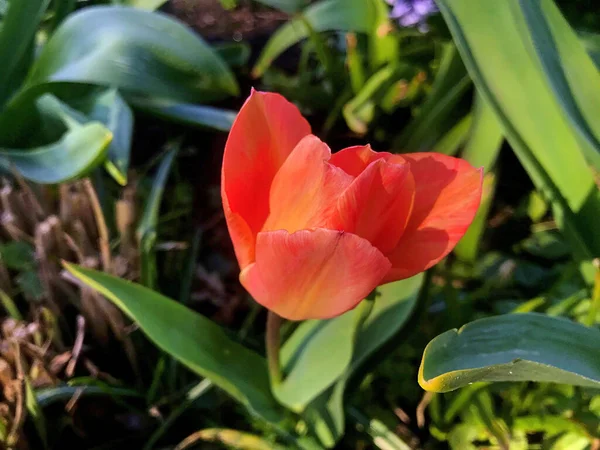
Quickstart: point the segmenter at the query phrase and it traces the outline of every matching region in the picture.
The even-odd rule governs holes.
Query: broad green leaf
[[[374,357],[378,351],[396,335],[406,323],[416,305],[420,289],[424,279],[424,275],[420,274],[409,279],[387,284],[378,288],[378,295],[369,314],[362,324],[355,338],[355,343],[351,363],[343,375],[335,384],[320,395],[307,406],[303,415],[324,446],[330,448],[334,446],[344,433],[345,424],[344,399],[344,393],[348,381],[353,374],[364,365],[367,360]]]
[[[179,102],[166,99],[133,97],[128,97],[128,100],[133,107],[142,111],[155,115],[164,119],[173,121],[187,125],[212,128],[221,131],[229,131],[237,114],[235,111],[212,107]]]
[[[232,73],[220,57],[197,35],[180,22],[166,15],[125,7],[109,7],[100,6],[86,8],[70,16],[55,33],[44,47],[26,82],[26,89],[40,89],[41,84],[64,82],[93,84],[112,87],[135,93],[162,96],[189,101],[209,101],[239,94],[239,88]]]
[[[0,28],[0,61],[2,61],[2,69],[0,73],[0,108],[11,95],[10,90],[16,87],[18,82],[12,78],[17,75],[21,62],[25,58],[33,43],[38,26],[50,0],[10,0],[8,10]]]
[[[562,113],[567,116],[575,134],[581,136],[581,147],[590,162],[600,171],[600,124],[597,119],[600,114],[600,74],[580,39],[570,26],[552,0],[525,1],[520,0],[519,3],[526,21],[543,74],[561,108]]]
[[[130,108],[118,92],[114,88],[103,92],[95,97],[91,109],[86,112],[89,119],[103,123],[106,127],[113,135],[113,139],[108,149],[107,161],[105,165],[107,170],[116,181],[123,185],[127,184],[127,173],[129,166],[133,128],[133,115]]]
[[[439,68],[436,74],[434,83],[425,101],[419,107],[417,114],[406,127],[394,143],[394,147],[403,152],[410,152],[428,150],[451,128],[456,119],[456,106],[458,102],[465,94],[471,85],[471,81],[458,52],[453,44],[449,43],[444,46]]]
[[[377,289],[378,295],[375,300],[373,308],[359,330],[357,338],[350,371],[351,373],[358,369],[364,362],[397,334],[403,327],[415,308],[424,279],[424,274],[419,274],[410,278],[381,286]]]
[[[32,149],[0,149],[0,167],[8,170],[12,167],[16,168],[23,177],[36,183],[49,184],[64,182],[85,174],[97,165],[104,159],[106,151],[112,140],[112,134],[101,124],[97,122],[91,122],[87,125],[79,126],[66,132],[60,140],[52,144]]]
[[[144,207],[143,215],[138,225],[136,232],[140,250],[141,268],[141,273],[140,278],[143,285],[152,289],[156,288],[157,271],[154,246],[157,238],[157,229],[160,207],[167,179],[178,149],[172,149],[163,157],[152,184],[152,189]]]
[[[262,357],[230,339],[222,328],[205,317],[192,311],[181,304],[143,286],[100,272],[65,263],[66,269],[84,283],[110,300],[139,325],[141,329],[157,346],[196,373],[207,378],[258,415],[271,422],[278,422],[281,418],[279,407],[271,394],[266,362]]]
[[[349,366],[352,360],[354,337],[360,316],[361,306],[334,319],[304,321],[282,347],[281,352],[281,360],[283,371],[287,374],[280,385],[273,386],[274,393],[278,400],[292,410],[299,412],[304,409],[306,405],[335,382]]]
[[[419,384],[426,390],[436,392],[447,392],[467,385],[474,382],[525,381],[550,382],[600,388],[600,330],[586,327],[566,319],[534,313],[504,315],[477,320],[464,326],[459,330],[450,330],[438,336],[429,343],[424,352],[419,372]]]
[[[587,260],[600,255],[600,237],[593,224],[600,215],[600,196],[590,169],[582,151],[581,140],[573,130],[560,105],[541,70],[541,63],[535,57],[536,51],[518,0],[510,0],[499,2],[474,2],[467,0],[439,0],[438,5],[452,33],[453,37],[478,91],[495,113],[504,130],[504,134],[537,188],[551,201],[555,218],[562,231],[570,242],[576,257],[581,260]]]
[[[290,47],[309,36],[309,31],[302,20],[307,21],[316,33],[327,31],[350,31],[366,33],[373,29],[376,17],[375,6],[372,2],[377,0],[321,0],[302,11],[303,18],[293,19],[277,30],[269,40],[254,67],[252,72],[255,77],[261,76],[277,57]]]

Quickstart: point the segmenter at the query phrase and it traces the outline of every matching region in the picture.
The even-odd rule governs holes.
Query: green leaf
[[[161,96],[189,101],[211,101],[238,94],[239,88],[233,75],[223,60],[197,35],[180,22],[166,15],[125,7],[109,7],[99,6],[86,8],[68,17],[44,47],[26,82],[26,89],[43,89],[42,84],[64,82],[93,84],[112,87],[135,93]]]
[[[75,128],[66,132],[60,140],[52,144],[32,149],[0,149],[0,166],[8,171],[12,167],[16,168],[23,177],[36,183],[49,184],[60,183],[73,179],[86,173],[100,163],[104,158],[106,151],[112,140],[112,134],[101,124],[97,122],[90,122],[89,124]]]
[[[0,260],[4,266],[10,269],[19,271],[28,270],[35,268],[35,255],[33,246],[23,241],[11,241],[6,243],[0,244]]]
[[[287,375],[280,385],[274,386],[274,394],[279,401],[294,411],[301,412],[307,404],[335,382],[344,372],[350,364],[352,360],[354,337],[359,318],[358,308],[348,312],[334,319],[304,321],[282,347],[281,352],[281,362]]]
[[[140,9],[149,11],[153,11],[159,8],[169,0],[121,0],[121,5],[128,6]]]
[[[582,140],[573,130],[543,72],[522,10],[518,0],[508,0],[500,2],[474,2],[466,0],[439,0],[438,5],[448,25],[478,91],[493,110],[502,126],[506,137],[537,188],[551,201],[555,218],[561,230],[570,242],[576,257],[580,260],[588,260],[600,254],[600,236],[593,225],[600,214],[600,196],[581,146]]]
[[[189,436],[178,445],[177,449],[191,448],[192,443],[199,441],[219,443],[229,448],[239,450],[284,450],[284,447],[274,444],[259,436],[233,429],[217,428],[211,428],[198,431]]]
[[[420,106],[416,115],[406,127],[394,143],[394,147],[404,152],[410,152],[428,150],[451,128],[456,118],[456,105],[471,86],[471,82],[458,52],[453,44],[449,43],[444,46],[442,58],[431,89],[425,101]]]
[[[400,331],[410,316],[417,302],[419,292],[424,280],[424,275],[420,274],[409,279],[387,284],[378,288],[378,295],[368,316],[361,325],[356,335],[354,349],[351,363],[343,375],[335,384],[320,395],[307,406],[303,414],[313,431],[327,448],[332,448],[343,435],[345,426],[344,393],[348,381],[353,374],[364,365],[367,360],[375,357],[376,353]]]
[[[270,7],[280,10],[289,14],[292,14],[297,12],[309,2],[306,0],[254,0],[257,2]]]
[[[480,95],[476,95],[475,100],[473,123],[467,142],[461,156],[476,168],[483,167],[485,172],[489,172],[494,166],[500,150],[503,140],[503,130],[493,110]]]
[[[313,30],[318,33],[326,31],[350,31],[366,33],[373,29],[376,17],[376,10],[372,0],[323,0],[311,5],[302,12],[303,18],[294,19],[279,28],[268,41],[252,71],[254,77],[260,77],[277,57],[290,47],[309,36],[309,31],[302,21],[305,20],[309,23]]]
[[[18,75],[20,65],[27,54],[34,40],[37,29],[50,0],[10,0],[7,13],[3,20],[0,29],[0,61],[2,61],[2,69],[0,73],[0,108],[10,96],[12,88],[16,87],[17,81],[12,78]]]
[[[173,121],[187,125],[213,129],[221,131],[229,131],[237,114],[235,111],[212,107],[179,102],[166,99],[154,98],[145,98],[128,96],[128,100],[133,107],[147,113],[152,114],[166,120]]]
[[[600,114],[600,73],[577,35],[571,28],[554,3],[550,0],[543,0],[534,2],[520,0],[520,6],[526,21],[536,54],[541,64],[541,70],[559,105],[563,114],[567,116],[575,134],[581,137],[581,147],[590,163],[600,170],[600,124],[597,119]]]
[[[160,207],[167,179],[169,174],[178,149],[171,149],[163,158],[160,164],[153,182],[151,191],[145,205],[142,217],[137,228],[136,233],[140,248],[141,270],[140,280],[143,285],[152,289],[156,287],[157,270],[154,247],[156,242],[157,234],[157,227]]]
[[[105,164],[107,170],[111,175],[119,184],[124,185],[127,183],[127,173],[129,166],[133,128],[133,115],[129,107],[117,91],[113,89],[108,89],[95,97],[91,109],[86,112],[90,119],[104,124],[109,131],[113,134],[113,138],[108,150],[107,160]]]
[[[241,41],[243,42],[225,42],[214,44],[212,45],[216,53],[232,68],[243,68],[246,66],[251,55],[251,47],[247,42]]]
[[[473,119],[472,114],[468,114],[456,124],[437,142],[433,148],[433,151],[447,155],[455,155],[464,142],[467,140],[472,125]]]
[[[464,326],[459,330],[450,330],[438,336],[429,343],[424,352],[419,372],[419,383],[426,390],[436,392],[447,392],[475,382],[522,381],[550,382],[600,388],[600,330],[586,327],[566,319],[534,313],[504,315],[477,320]]]
[[[356,340],[356,345],[349,373],[356,371],[364,362],[397,334],[404,326],[415,308],[425,276],[421,273],[410,278],[381,286],[377,289],[378,295],[375,300],[373,308],[365,321],[362,325]]]
[[[230,339],[222,328],[205,317],[194,312],[183,305],[142,286],[96,271],[65,263],[66,269],[84,283],[110,300],[139,325],[141,329],[157,346],[196,373],[207,378],[258,415],[271,422],[278,422],[281,418],[281,412],[275,400],[271,394],[266,362],[262,357]]]
[[[44,388],[36,391],[36,399],[41,408],[49,406],[57,402],[62,402],[66,403],[76,395],[84,397],[92,396],[93,397],[105,396],[112,397],[127,397],[138,398],[142,397],[137,391],[133,390],[108,386],[96,386],[92,385],[78,386],[71,386],[63,385],[58,387]]]
[[[492,204],[496,187],[496,175],[493,173],[488,173],[484,176],[483,183],[481,203],[473,220],[467,231],[457,244],[454,250],[455,255],[462,261],[473,263],[477,260],[478,252],[480,243],[487,224],[487,220]]]

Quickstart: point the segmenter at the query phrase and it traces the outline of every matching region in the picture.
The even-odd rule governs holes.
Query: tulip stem
[[[282,318],[273,312],[269,310],[267,318],[265,342],[269,373],[272,387],[278,385],[282,382],[282,377],[279,358],[280,348],[280,327],[282,322]]]

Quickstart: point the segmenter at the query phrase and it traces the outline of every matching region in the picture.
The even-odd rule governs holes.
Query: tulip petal
[[[397,156],[386,152],[374,152],[368,144],[364,146],[354,146],[346,148],[332,155],[330,163],[340,168],[353,177],[358,177],[366,168],[371,163],[380,159],[388,160],[391,157],[395,157]]]
[[[412,208],[415,190],[415,183],[408,163],[401,161],[397,163],[383,159],[378,159],[368,165],[346,190],[337,202],[337,213],[332,224],[328,228],[341,229],[359,236],[367,240],[385,254],[394,249],[405,230]]]
[[[318,228],[311,230],[302,230],[291,234],[283,230],[259,233],[257,237],[256,252],[256,262],[245,268],[240,275],[240,281],[257,302],[281,316],[290,320],[323,319],[337,316],[353,308],[378,285],[391,266],[387,258],[367,241],[355,235],[339,231]]]
[[[279,170],[273,181],[270,196],[270,214],[264,226],[262,231],[279,230],[285,230],[291,233],[299,230],[324,226],[335,211],[337,199],[352,182],[354,178],[342,170],[328,163],[331,153],[329,147],[314,135],[309,135],[302,139]]]
[[[433,266],[451,251],[466,232],[475,215],[481,200],[483,174],[481,169],[475,169],[467,161],[435,153],[402,154],[403,159],[410,163],[411,171],[415,181],[415,197],[413,209],[406,229],[395,249],[387,255],[392,263],[392,269],[385,278],[385,282],[408,278]]]
[[[226,219],[240,266],[244,267],[253,260],[255,236],[261,229],[269,214],[269,194],[272,181],[276,173],[300,140],[311,132],[309,124],[294,105],[278,94],[253,91],[241,109],[233,124],[225,147],[222,170],[222,182],[221,189]]]

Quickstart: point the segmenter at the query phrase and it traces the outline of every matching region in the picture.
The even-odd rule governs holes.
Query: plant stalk
[[[282,322],[282,318],[273,312],[269,310],[267,317],[265,341],[266,350],[269,374],[272,386],[280,385],[282,378],[279,356],[280,350],[280,327]]]

